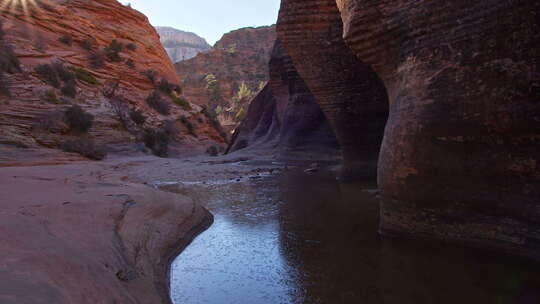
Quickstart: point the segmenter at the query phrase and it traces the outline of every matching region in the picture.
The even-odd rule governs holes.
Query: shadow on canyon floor
[[[368,303],[540,303],[540,271],[537,265],[484,251],[438,243],[383,239],[377,234],[379,207],[375,185],[341,185],[335,179],[334,173],[324,170],[313,175],[296,169],[273,176],[206,187],[211,196],[206,207],[216,216],[214,225],[199,236],[173,263],[171,284],[172,298],[177,303]]]

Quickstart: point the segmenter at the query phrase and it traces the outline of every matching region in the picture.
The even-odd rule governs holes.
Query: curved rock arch
[[[333,128],[341,145],[343,157],[343,169],[341,175],[343,180],[374,178],[376,174],[377,162],[388,114],[388,97],[383,83],[370,66],[359,61],[342,38],[342,22],[336,4],[333,0],[296,1],[283,0],[277,26],[278,36],[290,55],[296,68],[310,89]]]
[[[278,33],[300,74],[306,82],[333,126],[344,151],[344,167],[351,172],[364,172],[378,145],[374,139],[382,129],[379,118],[384,116],[384,104],[391,106],[378,164],[378,182],[383,194],[380,232],[387,234],[458,241],[480,246],[496,248],[540,260],[540,106],[538,96],[540,82],[538,56],[540,42],[537,15],[540,4],[534,0],[511,1],[490,0],[475,2],[466,1],[420,0],[371,1],[361,0],[283,0],[278,25]],[[350,48],[345,47],[341,34]],[[363,116],[372,121],[362,121]]]

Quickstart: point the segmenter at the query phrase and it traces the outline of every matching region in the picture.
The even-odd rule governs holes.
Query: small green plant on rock
[[[182,116],[181,115],[180,120],[186,127],[189,133],[194,136],[197,137],[197,135],[195,132],[195,127],[192,122],[190,122],[186,116]]]
[[[94,77],[92,73],[85,69],[80,67],[73,67],[72,69],[77,79],[92,85],[96,85],[100,82]]]
[[[136,66],[134,61],[132,59],[128,59],[127,61],[126,59],[126,64],[129,68],[134,69],[135,69]]]
[[[170,111],[170,105],[167,101],[162,98],[160,94],[156,91],[155,90],[152,94],[147,97],[146,101],[148,105],[159,113],[163,115],[169,115]]]
[[[18,58],[12,48],[12,47],[1,42],[0,43],[0,71],[6,72],[9,73],[13,73],[20,72],[21,70],[20,66],[20,62]]]
[[[40,77],[47,83],[55,88],[60,88],[61,84],[58,73],[57,72],[53,67],[52,65],[48,64],[41,64],[36,67],[35,70]]]
[[[65,111],[65,118],[66,122],[70,127],[71,130],[80,133],[86,133],[92,127],[94,119],[93,115],[85,112],[81,107],[77,105],[73,105]]]
[[[158,89],[164,93],[168,95],[171,95],[173,91],[174,87],[175,86],[168,81],[168,80],[163,78],[163,79],[160,80],[157,86]]]
[[[55,62],[51,64],[52,70],[53,68],[56,72],[60,80],[66,82],[70,81],[75,80],[76,77],[74,73],[69,70],[60,62]]]
[[[147,118],[146,117],[141,110],[131,110],[129,115],[133,122],[138,125],[143,125],[146,121]]]
[[[171,98],[173,102],[187,111],[191,110],[192,108],[189,102],[184,98],[180,96],[172,96]]]
[[[58,96],[57,95],[54,89],[49,89],[51,90],[47,90],[43,95],[42,99],[50,103],[55,103],[55,104],[59,102]]]
[[[63,151],[68,152],[77,153],[86,157],[90,159],[97,160],[103,160],[106,156],[106,152],[103,147],[98,147],[92,140],[85,138],[81,138],[79,139],[75,139],[66,141],[60,146]]]
[[[0,95],[9,96],[7,97],[11,96],[11,93],[8,84],[2,71],[0,71]]]
[[[122,59],[119,53],[123,51],[124,45],[116,40],[115,38],[104,50],[105,54],[109,60],[114,62],[118,62],[122,61]]]
[[[80,42],[80,46],[84,49],[88,51],[91,51],[93,48],[93,44],[94,44],[92,39],[88,38],[86,39],[85,39]]]
[[[137,47],[134,43],[130,43],[126,45],[126,48],[130,51],[136,51]]]
[[[91,53],[88,58],[90,64],[92,68],[97,69],[103,68],[105,65],[105,57],[103,53],[99,51],[96,52],[92,53]]]
[[[71,35],[67,34],[64,35],[59,38],[59,40],[60,42],[69,46],[71,46],[73,41],[73,39]]]
[[[76,81],[72,79],[66,82],[65,83],[62,87],[61,90],[62,94],[68,97],[75,98],[77,93],[76,85]]]
[[[155,83],[158,73],[154,70],[149,69],[141,73],[145,76],[153,83]]]
[[[143,140],[147,148],[151,150],[153,154],[159,157],[167,157],[168,155],[169,135],[165,130],[160,130],[146,129],[143,136]]]

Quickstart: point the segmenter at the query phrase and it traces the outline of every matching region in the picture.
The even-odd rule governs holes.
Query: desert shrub
[[[0,71],[0,95],[9,96],[7,97],[11,96],[10,90],[8,84],[2,71]]]
[[[163,129],[170,137],[171,138],[173,137],[180,132],[179,128],[178,128],[175,120],[167,120],[169,121],[165,121]]]
[[[135,66],[135,62],[131,59],[128,59],[127,61],[126,59],[126,64],[129,68],[133,69],[137,66]]]
[[[52,86],[56,88],[60,88],[61,85],[59,76],[56,70],[52,65],[48,64],[42,64],[37,66],[35,70],[42,79],[47,83]]]
[[[186,127],[189,133],[197,137],[197,134],[195,132],[195,127],[192,122],[189,121],[186,116],[182,116],[181,115],[180,120]]]
[[[146,117],[141,110],[131,110],[129,114],[130,117],[135,124],[139,125],[143,125],[145,122],[147,118]]]
[[[83,68],[77,67],[73,67],[72,69],[77,79],[92,85],[96,85],[99,84],[99,81],[87,70]]]
[[[85,112],[79,105],[74,105],[66,110],[65,114],[65,118],[66,122],[74,132],[85,133],[92,127],[94,118],[91,114]]]
[[[241,108],[237,113],[235,116],[235,120],[238,121],[242,121],[246,116],[246,110],[245,112],[244,108]]]
[[[18,58],[11,47],[2,43],[0,43],[0,71],[11,73],[20,72],[21,70],[20,66],[20,62]]]
[[[124,45],[115,39],[111,41],[111,42],[104,50],[106,57],[111,61],[115,62],[119,62],[123,59],[120,56],[120,52],[124,49]]]
[[[97,69],[101,68],[105,66],[105,57],[103,53],[98,51],[98,52],[91,53],[88,58],[91,66],[92,68]]]
[[[61,93],[65,96],[73,98],[75,98],[77,93],[76,85],[76,81],[72,79],[67,81],[61,89]]]
[[[58,97],[54,89],[50,89],[45,92],[42,97],[43,100],[52,103],[57,103],[59,102]]]
[[[65,67],[62,62],[55,62],[51,64],[51,68],[55,70],[60,80],[66,82],[70,81],[75,80],[76,77],[74,73],[67,69]]]
[[[159,113],[163,115],[169,115],[170,111],[170,105],[167,101],[162,98],[160,94],[156,91],[155,90],[152,94],[147,97],[146,101],[148,105]]]
[[[62,36],[58,39],[61,43],[63,43],[70,46],[72,45],[73,39],[71,35],[67,34]]]
[[[168,157],[169,134],[165,130],[160,130],[146,129],[143,136],[143,140],[146,146],[151,150],[153,154],[159,157]]]
[[[171,95],[174,88],[174,85],[169,82],[168,80],[163,78],[163,79],[160,80],[157,86],[158,89],[164,93],[168,95]]]
[[[60,146],[63,151],[68,152],[77,153],[82,155],[90,159],[97,160],[103,160],[106,156],[106,151],[102,147],[98,147],[92,140],[84,138],[79,139],[75,139],[66,141]]]
[[[172,96],[171,98],[174,103],[183,108],[183,109],[188,111],[192,109],[191,105],[190,104],[186,99],[182,97]]]
[[[141,73],[145,76],[153,83],[155,83],[158,73],[154,70],[149,69]]]
[[[202,113],[206,116],[207,120],[214,128],[219,134],[223,139],[228,140],[228,136],[219,122],[217,118],[217,116],[213,111],[209,109],[205,106],[203,106],[203,110]]]
[[[134,43],[130,43],[126,45],[126,48],[130,51],[136,51],[137,47]]]
[[[215,146],[210,146],[206,151],[206,153],[213,157],[218,156],[219,152],[218,153],[218,148]]]
[[[92,39],[88,38],[86,39],[85,39],[80,42],[80,46],[84,49],[90,51],[93,49],[93,44],[94,44]]]

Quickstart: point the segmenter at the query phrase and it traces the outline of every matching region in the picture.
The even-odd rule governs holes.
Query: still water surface
[[[322,171],[312,175],[293,170],[275,176],[243,182],[209,186],[207,190],[212,196],[206,206],[215,216],[214,224],[194,240],[174,262],[171,271],[171,296],[175,304],[216,304],[343,303],[388,304],[454,303],[540,304],[540,269],[538,265],[482,251],[436,243],[383,239],[377,234],[378,212],[378,201],[371,185],[340,185],[331,172]]]

